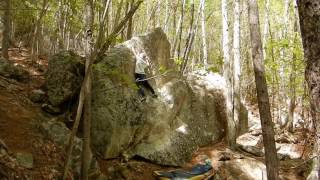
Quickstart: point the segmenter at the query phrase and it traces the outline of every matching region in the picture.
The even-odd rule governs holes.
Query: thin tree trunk
[[[65,24],[64,25],[65,20],[64,22],[65,14],[65,2],[64,0],[60,0],[59,3],[59,18],[58,22],[59,30],[59,50],[64,49],[64,32],[65,28],[64,26]]]
[[[112,27],[116,27],[118,24],[120,18],[121,12],[121,11],[123,8],[123,2],[125,1],[121,0],[119,5],[117,9],[114,21],[114,26]],[[126,13],[125,11],[124,13]]]
[[[166,0],[165,5],[166,3],[165,16],[164,27],[163,28],[165,33],[168,33],[168,29],[169,15],[169,2],[170,1]]]
[[[249,19],[250,29],[250,33],[252,49],[252,55],[254,67],[258,104],[260,117],[262,129],[263,141],[265,149],[265,159],[267,170],[267,176],[269,180],[278,180],[279,178],[278,166],[278,162],[275,143],[274,136],[274,132],[270,109],[268,90],[263,62],[263,58],[262,45],[260,31],[259,14],[257,0],[248,0]]]
[[[228,129],[227,136],[228,145],[229,145],[231,149],[235,149],[236,143],[236,127],[235,123],[233,119],[233,113],[232,92],[232,78],[231,67],[230,58],[229,37],[228,16],[228,1],[226,0],[222,0],[222,14],[223,34],[223,52],[224,62],[223,75],[225,79],[226,83],[226,105]]]
[[[6,0],[4,1],[5,5],[4,4],[5,9],[3,19],[4,30],[3,31],[2,48],[2,56],[6,59],[10,58],[9,57],[8,48],[9,50],[10,42],[10,31],[11,14],[10,7],[11,9],[11,0]]]
[[[188,36],[186,41],[185,48],[183,55],[182,61],[183,59],[183,61],[180,67],[180,70],[183,75],[184,70],[188,60],[187,57],[187,53],[190,41],[191,41],[193,29],[194,23],[194,0],[192,0],[191,2],[190,9],[191,7],[190,14],[191,18],[190,20],[190,24],[188,32]]]
[[[109,35],[106,33],[105,32],[105,27],[106,23],[108,26],[107,18],[108,18],[110,3],[111,5],[111,0],[106,0],[104,4],[104,8],[102,16],[99,23],[99,29],[98,34],[99,32],[98,36],[101,38],[97,39],[97,47],[100,48],[101,48],[105,34]],[[106,28],[108,28],[107,26]]]
[[[206,22],[205,11],[205,0],[200,0],[201,2],[201,32],[202,32],[201,36],[202,40],[203,56],[203,61],[204,69],[207,69],[208,67],[208,54],[207,45],[206,38],[207,40],[206,33],[206,27],[205,20]]]
[[[313,165],[312,170],[307,179],[308,180],[313,180],[320,179],[320,116],[320,72],[320,47],[319,49],[320,36],[319,31],[320,33],[320,9],[319,11],[320,4],[320,0],[297,0],[300,20],[300,25],[303,45],[304,49],[304,53],[306,64],[305,77],[309,88],[309,92],[311,109],[311,115],[315,128],[315,135],[314,156],[318,156],[313,160]]]
[[[181,8],[181,18],[179,32],[178,36],[179,36],[177,48],[177,55],[178,59],[180,59],[181,45],[182,40],[183,28],[184,19],[184,15],[186,0],[183,0]]]
[[[293,21],[294,27],[294,39],[292,45],[293,43],[293,48],[292,53],[293,51],[293,56],[291,64],[291,70],[289,80],[290,80],[289,85],[290,83],[290,100],[288,110],[288,118],[287,127],[286,127],[289,132],[293,132],[294,130],[294,112],[296,105],[296,82],[296,70],[297,72],[296,65],[296,61],[297,57],[295,47],[296,49],[297,40],[299,31],[298,33],[299,16],[297,7],[296,0],[292,0],[294,1],[294,23]]]
[[[269,13],[270,0],[265,0],[265,12],[264,25],[263,40],[263,50],[264,58],[268,57],[267,56],[266,51],[266,47],[268,38],[269,28],[270,28]]]
[[[134,24],[133,19],[133,18],[132,16],[129,20],[128,24],[127,29],[126,39],[128,40],[132,38],[133,30],[133,25],[134,27],[133,22]],[[134,0],[131,0],[130,5],[130,9],[131,9],[134,3]]]
[[[187,64],[189,60],[189,55],[193,46],[193,44],[195,37],[197,33],[198,28],[198,24],[201,11],[201,1],[200,3],[195,24],[192,28],[193,28],[190,35],[191,35],[189,39],[188,37],[187,45],[184,52],[183,57],[184,61],[181,67],[180,68],[183,75],[186,69],[187,65]],[[192,68],[193,70],[193,67]]]
[[[285,65],[285,63],[281,62],[280,61],[279,74],[279,79],[280,79],[279,83],[279,87],[280,87],[278,92],[279,94],[278,102],[277,102],[280,107],[279,108],[279,116],[278,123],[281,125],[283,125],[282,116],[280,116],[284,113],[283,111],[283,107],[287,108],[286,107],[287,102],[286,104],[288,98],[286,90],[288,88],[284,87],[286,86]],[[280,35],[281,37],[281,39],[288,39],[288,29],[290,24],[289,23],[289,16],[290,0],[284,0],[284,7],[285,5],[283,16],[283,23],[284,25],[283,30]],[[283,61],[284,60],[288,53],[285,47],[282,47],[280,50],[280,57]]]
[[[240,41],[240,19],[241,15],[240,8],[240,0],[235,0],[234,3],[234,24],[233,45],[233,55],[234,53],[233,74],[233,116],[236,127],[237,133],[240,133],[240,129],[238,128],[240,116],[240,108],[241,104],[240,91],[240,79],[241,73],[240,69],[241,65]]]
[[[181,12],[178,24],[178,27],[177,27],[174,40],[171,52],[171,55],[172,53],[174,57],[178,57],[179,60],[180,56],[180,49],[182,33],[182,29],[184,17],[184,13],[185,5],[186,0],[182,0],[181,7],[181,11],[179,12]]]
[[[39,31],[41,24],[41,22],[47,11],[48,6],[48,0],[43,0],[42,5],[42,7],[41,12],[40,12],[35,24],[35,28],[32,36],[31,45],[31,59],[33,63],[36,59],[37,53],[35,53],[36,47],[36,45],[39,40]]]
[[[89,69],[89,64],[94,60],[90,59],[92,58],[92,35],[93,31],[94,15],[94,5],[93,0],[87,0],[86,5],[85,23],[86,25],[86,65],[85,63],[86,69],[86,73],[88,77],[87,84],[86,82],[84,97],[85,95],[84,105],[84,109],[83,130],[84,134],[83,137],[82,158],[81,175],[81,179],[84,180],[88,180],[88,172],[90,167],[91,159],[90,139],[91,129],[91,90],[92,78],[91,80],[92,74],[92,68]]]

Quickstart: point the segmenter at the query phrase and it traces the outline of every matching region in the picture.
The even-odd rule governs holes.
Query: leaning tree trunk
[[[90,167],[91,157],[90,143],[91,125],[91,97],[92,68],[89,68],[89,64],[94,60],[90,59],[92,58],[92,37],[94,18],[94,5],[93,0],[87,0],[86,5],[85,23],[86,25],[86,50],[86,62],[85,67],[86,65],[86,72],[84,73],[88,74],[88,80],[85,86],[85,91],[84,95],[85,97],[84,104],[84,108],[83,131],[83,140],[82,155],[81,178],[83,180],[88,180],[89,177],[88,172]]]
[[[317,156],[314,160],[314,163],[312,171],[308,177],[307,180],[319,179],[320,177],[320,120],[320,49],[319,45],[320,37],[320,0],[298,0],[298,6],[300,21],[300,25],[303,44],[304,50],[304,54],[306,63],[305,76],[309,88],[309,92],[312,118],[316,131],[314,151],[314,155]]]
[[[10,39],[10,16],[11,18],[10,12],[11,4],[11,0],[5,0],[4,3],[5,3],[4,8],[5,9],[3,18],[3,22],[4,28],[3,32],[2,49],[2,56],[7,59],[9,58],[8,49],[9,49]]]
[[[274,137],[274,133],[273,124],[271,116],[269,100],[268,91],[265,75],[265,72],[263,63],[263,55],[261,37],[260,31],[259,14],[257,0],[248,0],[249,19],[250,29],[250,35],[252,47],[252,55],[254,67],[256,87],[257,91],[257,95],[259,111],[261,121],[263,140],[264,145],[265,149],[265,158],[267,170],[267,176],[269,180],[279,180],[278,169],[278,162],[275,143]]]

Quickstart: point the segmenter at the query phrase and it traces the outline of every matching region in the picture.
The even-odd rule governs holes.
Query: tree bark
[[[294,131],[294,123],[293,125],[294,119],[294,113],[296,105],[296,70],[297,72],[296,61],[297,57],[296,52],[296,47],[298,36],[299,35],[298,28],[299,20],[297,7],[296,0],[293,0],[294,4],[294,17],[293,21],[294,27],[293,26],[294,34],[294,38],[292,44],[293,44],[293,48],[292,50],[293,54],[292,55],[291,70],[289,78],[290,95],[289,99],[290,98],[288,109],[288,120],[286,128],[288,131],[293,133]]]
[[[47,11],[48,0],[43,0],[42,4],[42,8],[36,21],[32,37],[31,44],[31,59],[33,63],[36,59],[37,53],[35,52],[37,47],[36,45],[39,40],[39,34],[41,23],[41,22]]]
[[[261,37],[260,31],[259,14],[257,0],[248,0],[248,6],[250,30],[250,34],[252,49],[252,55],[254,67],[255,78],[257,93],[258,104],[261,123],[262,129],[263,141],[265,149],[265,159],[267,170],[267,176],[269,180],[278,180],[279,178],[278,166],[278,162],[275,143],[274,137],[274,133],[273,124],[271,116],[267,84],[265,76],[265,72],[263,63],[263,55]]]
[[[184,70],[188,60],[187,53],[190,41],[191,41],[192,37],[193,28],[194,24],[194,0],[192,0],[191,3],[190,9],[191,7],[190,14],[191,18],[190,20],[190,24],[188,32],[188,36],[186,42],[184,51],[182,60],[183,60],[182,64],[180,66],[180,70],[183,75]]]
[[[167,0],[165,2],[166,6],[165,11],[165,17],[164,24],[163,28],[165,33],[168,33],[168,27],[169,25],[168,24],[170,15],[169,17],[169,1]]]
[[[127,29],[126,39],[128,40],[132,38],[134,22],[133,23],[133,18],[132,16],[129,20],[128,24]],[[130,9],[131,9],[134,3],[134,0],[131,0],[130,5]]]
[[[206,22],[205,13],[205,0],[201,0],[200,3],[201,1],[201,29],[202,35],[201,33],[202,40],[203,56],[203,61],[204,69],[207,69],[208,67],[208,52],[206,38],[207,38],[206,35],[206,27],[205,20]]]
[[[181,5],[181,9],[180,7],[181,11],[179,12],[181,12],[179,20],[177,29],[176,30],[175,37],[173,43],[172,50],[171,48],[171,53],[174,57],[178,57],[179,60],[180,56],[180,49],[182,34],[182,32],[184,17],[185,6],[186,0],[182,0]]]
[[[222,14],[223,34],[223,52],[224,62],[223,75],[225,79],[226,83],[226,101],[227,121],[228,125],[227,130],[227,137],[228,145],[229,145],[231,149],[235,149],[236,145],[236,130],[235,123],[233,119],[233,113],[232,92],[232,78],[231,67],[230,58],[229,37],[228,16],[228,11],[227,7],[228,1],[226,0],[222,0]]]
[[[240,0],[235,0],[234,3],[234,20],[233,49],[234,60],[233,65],[233,114],[233,118],[235,123],[236,129],[237,134],[240,133],[240,129],[238,127],[240,116],[240,108],[241,104],[240,93],[240,79],[241,73],[240,69],[241,65],[241,61],[240,42],[240,19],[241,15],[240,8]]]
[[[3,17],[3,22],[4,28],[3,32],[2,47],[2,55],[5,59],[9,59],[9,55],[8,51],[10,44],[10,34],[11,28],[10,30],[11,16],[11,10],[10,12],[11,6],[11,0],[5,0],[4,3],[4,7],[5,9]]]
[[[320,60],[320,47],[319,49],[320,36],[319,31],[320,33],[320,0],[297,0],[300,20],[300,24],[302,39],[304,50],[304,54],[306,63],[305,76],[308,85],[309,91],[311,110],[311,115],[315,128],[315,136],[314,155],[317,156],[313,161],[313,166],[312,170],[307,179],[308,180],[320,179],[320,123]]]
[[[263,40],[263,53],[265,59],[266,57],[266,48],[268,36],[270,25],[269,16],[269,12],[270,0],[265,0],[265,12],[264,25]]]
[[[87,82],[85,86],[85,90],[84,97],[85,95],[84,106],[83,131],[83,140],[82,155],[81,178],[83,180],[88,180],[88,172],[89,170],[92,157],[91,156],[90,140],[91,128],[91,97],[92,72],[92,68],[89,69],[89,64],[94,60],[90,59],[92,58],[92,40],[93,34],[94,12],[94,5],[93,0],[87,0],[86,5],[86,12],[84,20],[85,20],[86,28],[86,62],[85,67],[88,78]]]
[[[192,28],[191,34],[190,35],[190,39],[189,36],[187,42],[183,56],[184,61],[182,65],[181,63],[180,69],[182,74],[184,74],[187,65],[189,60],[189,56],[191,49],[192,49],[194,40],[197,33],[198,27],[198,23],[201,11],[201,2],[200,0],[199,8],[197,14],[198,14],[195,22]]]

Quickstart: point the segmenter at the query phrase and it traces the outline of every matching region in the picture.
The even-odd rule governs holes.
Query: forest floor
[[[49,140],[44,139],[38,128],[41,119],[50,119],[52,116],[42,111],[40,104],[36,104],[31,102],[28,97],[31,91],[40,88],[44,82],[44,74],[47,64],[47,59],[45,58],[32,62],[28,50],[24,48],[20,53],[18,49],[11,49],[10,54],[10,59],[13,63],[17,63],[21,65],[30,72],[31,76],[26,82],[19,82],[0,76],[0,138],[7,146],[10,154],[13,156],[18,153],[32,154],[33,158],[33,168],[27,169],[26,167],[23,172],[33,179],[37,180],[44,179],[56,179],[61,173],[65,156],[64,152]],[[108,177],[113,177],[110,179],[123,179],[142,180],[154,179],[152,173],[156,170],[167,170],[176,169],[173,167],[167,167],[156,165],[138,158],[123,163],[120,159],[108,160],[99,160],[101,171]],[[217,143],[219,144],[201,148],[195,153],[191,161],[182,168],[189,168],[199,162],[201,158],[205,155],[211,159],[214,171],[218,169],[221,156],[221,152],[228,151],[224,143]],[[289,161],[281,162],[281,173],[282,179],[294,180],[303,179],[300,172],[293,168],[291,168],[304,162],[302,160],[293,162]],[[263,159],[251,156],[259,161],[263,161]],[[249,156],[251,155],[242,152],[236,152]]]

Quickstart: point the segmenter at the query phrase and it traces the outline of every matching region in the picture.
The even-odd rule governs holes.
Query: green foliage
[[[174,57],[174,62],[176,65],[181,66],[183,62],[183,60],[180,56],[180,58],[176,57],[175,59]]]
[[[160,73],[161,74],[166,73],[164,72],[168,71],[166,67],[162,65],[160,65],[159,69],[158,69]]]
[[[216,66],[210,66],[208,69],[208,71],[210,71],[214,73],[220,73],[220,68],[219,68]]]
[[[271,39],[267,42],[266,49],[266,56],[265,60],[266,72],[266,78],[268,83],[272,86],[279,86],[281,80],[281,84],[286,84],[285,94],[287,94],[289,98],[292,96],[291,89],[295,89],[295,96],[302,96],[304,87],[302,86],[304,79],[304,58],[303,49],[300,37],[298,33],[291,33],[293,34],[288,34],[287,38],[279,39]]]

